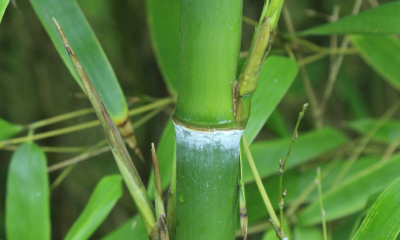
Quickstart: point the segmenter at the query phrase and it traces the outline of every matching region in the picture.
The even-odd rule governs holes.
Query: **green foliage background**
[[[9,5],[0,26],[0,117],[14,123],[25,124],[79,109],[90,107],[81,90],[74,80],[62,61],[28,1],[17,1],[17,8]],[[80,5],[106,53],[113,67],[125,95],[129,97],[167,97],[168,92],[156,63],[150,40],[145,8],[146,2],[135,0],[131,1],[79,0]],[[379,118],[399,97],[399,91],[395,89],[370,68],[356,53],[345,57],[334,89],[323,118],[325,126],[333,126],[354,139],[361,135],[345,126],[347,121],[374,118]],[[79,164],[58,188],[51,192],[52,239],[59,239],[64,237],[85,206],[97,182],[104,176],[119,172],[109,152]],[[303,103],[308,101],[300,73],[286,95],[261,132],[257,139],[276,139],[289,136],[296,122],[298,113]],[[311,9],[323,13],[330,14],[334,5],[340,5],[340,16],[349,16],[354,1],[340,0],[286,0],[296,30],[298,31],[325,23],[323,19],[307,16],[304,11]],[[169,108],[136,130],[138,142],[146,159],[150,158],[150,143],[159,141],[163,129],[173,109]],[[91,129],[38,141],[39,146],[87,146],[95,143],[104,136],[97,126]],[[92,237],[96,239],[107,234],[132,216],[135,210],[131,199],[125,188],[123,196],[106,220]],[[307,68],[312,85],[318,99],[322,98],[329,70],[329,56],[308,65]],[[0,239],[5,238],[4,221],[5,188],[8,167],[12,152],[1,150],[0,158]],[[244,15],[256,20],[262,11],[263,1],[256,0],[245,0]],[[42,128],[37,131],[48,131],[95,119],[94,114]],[[247,50],[250,46],[254,26],[243,23],[242,50]],[[149,178],[150,162],[143,165],[132,152],[131,155],[144,181]],[[310,110],[301,124],[299,133],[315,129],[315,121]],[[48,164],[51,165],[74,156],[74,154],[47,153]],[[380,142],[373,142],[367,150],[369,154],[379,154],[388,146]],[[307,39],[321,46],[329,47],[329,36],[314,36]],[[279,35],[272,50],[272,54],[285,54]],[[285,22],[280,20],[279,26],[280,32],[287,32]],[[370,8],[368,1],[364,1],[361,10]],[[50,183],[56,178],[58,174],[50,173]],[[398,111],[393,118],[398,120],[400,116]],[[379,3],[391,2],[383,0]]]

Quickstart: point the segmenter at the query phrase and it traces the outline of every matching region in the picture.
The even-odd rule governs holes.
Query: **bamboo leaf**
[[[255,183],[246,184],[246,205],[247,211],[249,218],[249,226],[269,216],[263,200],[259,190]],[[284,182],[284,189],[287,190],[288,194],[285,198],[285,205],[289,204],[297,195],[299,191],[299,184],[298,180],[301,175],[294,169],[285,171]],[[277,210],[278,208],[279,195],[277,190],[279,185],[279,175],[274,175],[263,180],[262,183],[268,194],[269,199],[273,204],[274,210]],[[279,165],[276,168],[276,174],[278,171]]]
[[[128,110],[123,94],[113,70],[101,46],[78,4],[75,0],[54,0],[50,1],[46,0],[30,0],[31,3],[36,13],[64,62],[78,84],[83,88],[78,76],[62,42],[51,18],[55,17],[64,28],[65,33],[74,49],[75,53],[80,59],[81,63],[90,79],[91,79],[96,91],[100,93],[103,102],[116,124],[120,124],[126,119]]]
[[[9,138],[18,133],[23,129],[22,126],[14,124],[0,118],[0,140],[4,140]]]
[[[386,239],[385,240],[395,239],[400,231],[400,223],[399,219],[400,209],[400,177],[392,183],[386,189],[379,197],[375,203],[356,234],[352,240]]]
[[[335,165],[331,167],[331,161],[323,164],[319,164],[323,172],[328,168],[330,173],[323,178],[323,183],[322,188],[324,195],[331,188],[337,184],[336,179],[341,170],[346,164],[346,159],[341,159],[341,161],[337,161]],[[373,165],[380,160],[380,157],[374,156],[369,156],[365,157],[361,157],[356,160],[349,170],[353,175],[365,170],[369,167]],[[305,189],[310,183],[315,182],[315,174],[317,166],[310,168],[305,172],[302,173],[298,180],[299,184],[299,189]],[[318,197],[318,193],[316,187],[312,192],[311,192],[306,200],[308,202],[312,201]],[[350,176],[345,177],[349,178]]]
[[[179,37],[180,15],[180,0],[147,0],[147,8],[148,20],[153,48],[155,53],[158,64],[169,91],[172,95],[176,95],[178,90],[179,72]]]
[[[400,34],[400,27],[398,23],[400,20],[400,2],[395,1],[393,2],[381,5],[378,7],[367,10],[357,15],[353,15],[344,17],[337,21],[332,23],[319,26],[300,32],[299,35],[319,35],[342,34]]]
[[[289,137],[290,135],[288,128],[282,115],[280,111],[276,108],[275,109],[271,114],[266,123],[265,127],[269,129],[268,130],[273,132],[277,137]]]
[[[65,238],[66,240],[77,239],[88,239],[104,220],[113,208],[116,203],[122,194],[122,179],[120,175],[112,175],[102,178],[101,180],[97,185],[83,211],[73,225],[69,231]]]
[[[300,172],[296,168],[286,171],[285,170],[283,185],[288,193],[285,198],[285,205],[287,206],[292,204],[309,185],[309,184],[314,182],[316,167],[314,167],[305,172]],[[251,224],[266,218],[268,214],[264,207],[264,203],[255,183],[246,184],[246,191],[247,207],[249,218],[249,223]],[[276,174],[263,180],[263,184],[272,203],[277,203],[279,199],[279,195],[277,189],[279,182],[279,175]],[[360,159],[353,165],[350,171],[355,174],[374,164],[380,159],[375,157],[373,158],[369,157]],[[344,163],[340,163],[335,166],[323,180],[323,190],[324,194],[335,182],[336,175],[340,170]],[[313,193],[304,201],[309,202],[318,198],[318,193],[315,185]],[[331,163],[321,164],[323,172]],[[274,204],[274,209],[278,210],[278,204]],[[276,169],[278,169],[277,165]]]
[[[142,161],[144,160],[136,141],[133,128],[128,115],[128,110],[124,96],[114,72],[100,44],[79,6],[75,0],[54,0],[50,1],[46,0],[30,0],[35,11],[64,62],[78,84],[83,88],[78,75],[74,69],[74,65],[71,62],[67,53],[65,52],[63,44],[59,39],[57,30],[53,25],[52,18],[56,17],[60,23],[64,26],[65,32],[75,50],[76,55],[81,59],[81,66],[85,68],[86,73],[100,96],[108,112],[126,141]]]
[[[296,224],[294,231],[294,239],[299,240],[322,240],[323,238],[320,229],[319,229],[316,227],[305,227],[297,225]]]
[[[358,49],[362,58],[380,75],[390,84],[395,88],[400,91],[400,68],[398,67],[400,64],[400,55],[397,53],[400,52],[400,42],[397,38],[390,36],[352,36],[351,39],[353,43]],[[395,14],[399,18],[400,20],[400,14]],[[395,3],[400,6],[400,1]]]
[[[279,240],[279,239],[276,235],[276,233],[274,229],[271,229],[264,233],[262,240]]]
[[[46,157],[39,147],[32,142],[28,142],[21,145],[14,153],[11,160],[8,172],[7,182],[6,203],[6,211],[5,215],[7,239],[12,240],[18,240],[22,239],[27,240],[34,240],[39,239],[43,240],[50,239],[51,234],[49,196],[49,183],[47,169]]]
[[[9,0],[4,0],[0,1],[0,24],[1,22],[1,21],[3,17],[5,10],[7,7],[9,3]]]
[[[102,126],[119,169],[128,188],[139,212],[144,221],[148,233],[150,233],[156,223],[155,216],[155,211],[141,179],[134,165],[118,131],[107,110],[106,109],[94,87],[91,83],[88,77],[70,45],[57,21],[53,18],[55,24],[67,51],[81,80],[87,95],[91,103]]]
[[[382,127],[377,130],[373,137],[373,139],[379,141],[387,143],[389,143],[393,142],[396,138],[396,137],[400,132],[400,122],[395,120],[389,119]],[[369,118],[364,118],[366,119],[362,119],[349,122],[346,125],[350,128],[356,131],[361,134],[365,134],[376,124],[377,120]]]
[[[293,147],[290,158],[286,166],[286,170],[317,157],[334,149],[347,142],[348,138],[341,132],[331,128],[326,128],[321,130],[308,132],[300,135]],[[271,141],[261,141],[253,144],[250,148],[252,154],[258,170],[261,177],[264,178],[278,172],[279,164],[279,160],[285,157],[289,146],[292,140],[292,137]],[[243,167],[244,181],[247,183],[254,180],[249,167],[248,164],[244,164]]]
[[[106,237],[102,238],[102,240],[133,240],[131,239],[138,240],[147,240],[149,239],[147,235],[145,226],[139,215],[136,215],[127,221],[121,226],[106,236]]]
[[[362,209],[365,205],[369,196],[382,190],[389,185],[392,181],[398,177],[398,170],[400,167],[400,155],[395,155],[388,162],[384,163],[380,162],[358,173],[347,179],[344,183],[328,192],[324,193],[323,199],[326,216],[326,220],[329,221],[351,214]],[[321,217],[318,199],[309,206],[300,214],[299,219],[300,223],[306,225],[310,225],[318,223],[321,221]]]
[[[271,56],[267,58],[262,66],[257,85],[257,89],[254,93],[252,98],[251,111],[250,117],[244,132],[246,138],[249,144],[254,140],[258,133],[264,125],[268,118],[281,100],[289,88],[296,76],[298,71],[297,65],[295,61],[289,58],[278,56]]]

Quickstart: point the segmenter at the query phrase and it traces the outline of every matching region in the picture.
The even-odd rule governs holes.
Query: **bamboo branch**
[[[148,232],[150,234],[156,224],[155,215],[155,211],[153,206],[137,171],[132,161],[120,135],[119,134],[117,128],[111,118],[93,86],[76,56],[57,21],[53,17],[53,20],[76,70],[79,76],[86,93],[93,106],[102,126],[117,164],[128,188],[132,196]]]

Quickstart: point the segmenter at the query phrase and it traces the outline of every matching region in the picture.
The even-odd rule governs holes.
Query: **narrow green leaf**
[[[398,54],[400,51],[400,42],[397,38],[390,36],[352,36],[351,39],[353,43],[358,49],[363,59],[380,75],[391,85],[398,90],[400,90],[400,68],[397,66],[400,66],[400,55]],[[399,10],[398,9],[396,15],[400,20],[400,14],[398,14]],[[400,2],[396,3],[400,6]],[[400,25],[396,23],[398,27]]]
[[[360,210],[365,206],[369,196],[382,190],[389,185],[392,181],[398,177],[398,169],[400,169],[400,155],[395,155],[387,162],[383,164],[382,163],[378,163],[356,174],[349,178],[341,185],[325,193],[323,197],[324,206],[327,222],[351,214]],[[311,225],[321,222],[321,217],[318,199],[309,206],[300,214],[299,219],[300,223],[306,225]]]
[[[400,231],[400,217],[399,219],[400,211],[400,177],[392,183],[386,189],[379,197],[375,203],[356,234],[353,240],[369,240],[384,239],[386,240],[395,239]]]
[[[0,24],[1,22],[1,21],[3,17],[6,7],[7,8],[9,1],[10,0],[4,0],[0,1]]]
[[[370,211],[372,207],[382,192],[377,192],[369,197],[363,209],[357,214],[358,216],[352,223],[352,227],[351,232],[347,235],[349,235],[348,239],[350,239],[350,237],[355,235],[360,226],[362,221],[365,217]]]
[[[172,95],[176,95],[178,90],[179,72],[179,38],[180,16],[180,0],[147,0],[147,7],[148,21],[150,30],[150,34],[157,61],[169,91]]]
[[[321,130],[304,133],[300,133],[299,136],[294,145],[290,156],[285,169],[289,169],[317,157],[334,149],[347,142],[348,138],[344,134],[337,130],[330,128],[326,128]],[[263,141],[255,143],[250,147],[251,152],[260,175],[263,178],[278,172],[279,166],[279,159],[283,159],[286,155],[288,149],[292,140],[290,136],[289,138],[271,141]],[[244,181],[248,182],[255,180],[247,163],[243,167]]]
[[[252,97],[251,112],[247,126],[244,132],[246,138],[250,145],[258,133],[264,125],[268,118],[286,93],[296,76],[298,71],[297,65],[295,61],[289,58],[278,56],[271,56],[267,58],[262,66],[256,90]]]
[[[116,203],[122,194],[122,179],[120,175],[113,175],[102,178],[101,180],[97,185],[83,211],[80,215],[71,228],[65,238],[66,240],[75,239],[88,239],[104,220],[113,208]]]
[[[346,108],[347,112],[348,110],[348,115],[347,119],[356,119],[368,117],[370,116],[370,108],[364,98],[363,94],[363,90],[358,87],[356,83],[355,79],[350,78],[350,76],[343,76],[340,81],[337,82],[338,86],[338,89],[340,89],[340,94],[343,98],[343,103]]]
[[[357,15],[353,15],[347,16],[333,23],[327,24],[306,30],[299,33],[299,35],[320,35],[343,34],[400,34],[400,25],[398,24],[400,21],[400,1],[395,1],[390,3],[384,4],[378,7],[367,10]]]
[[[328,168],[330,168],[328,175],[326,175],[323,179],[322,189],[324,194],[333,186],[336,185],[336,180],[337,176],[345,164],[347,159],[343,159],[337,162],[338,163],[331,168],[330,167],[331,161],[324,163],[318,164],[321,168],[323,173]],[[348,171],[352,173],[345,177],[344,181],[353,175],[365,170],[369,167],[373,165],[380,160],[380,157],[374,156],[368,156],[364,157],[361,157],[357,159]],[[298,180],[299,184],[299,189],[303,190],[311,183],[315,182],[315,174],[317,166],[313,166],[315,167],[309,168],[306,172],[302,172],[302,173]],[[315,187],[306,200],[308,202],[314,200],[318,197],[318,193],[316,187]],[[336,162],[336,159],[332,160]]]
[[[36,13],[50,37],[58,52],[69,70],[79,85],[83,88],[78,76],[62,42],[52,20],[54,16],[63,28],[63,30],[87,74],[91,80],[97,92],[99,92],[102,100],[114,121],[117,125],[125,121],[128,109],[123,94],[113,70],[102,48],[79,6],[75,0],[54,0],[50,1],[46,0],[30,0],[31,3]]]
[[[21,145],[14,153],[11,160],[8,172],[6,198],[6,211],[5,215],[7,240],[18,240],[22,239],[27,240],[35,240],[39,239],[43,240],[50,239],[51,234],[49,196],[49,183],[47,169],[46,157],[39,147],[32,142],[28,142]]]
[[[131,239],[138,240],[147,240],[149,239],[147,235],[146,229],[139,215],[135,215],[135,216],[127,221],[121,226],[106,236],[106,237],[102,238],[102,240],[133,240]]]
[[[274,229],[272,229],[268,230],[268,231],[264,233],[262,240],[279,240],[279,239],[276,235],[276,233]]]
[[[294,239],[299,240],[322,240],[323,238],[320,229],[316,227],[305,227],[298,225],[296,225],[294,229]]]
[[[301,172],[294,168],[284,172],[283,188],[287,190],[287,194],[285,198],[285,206],[291,205],[308,186],[309,184],[314,182],[315,177],[316,167],[314,167],[305,172]],[[247,208],[249,219],[249,224],[251,224],[266,218],[268,214],[259,191],[255,183],[246,184],[246,194]],[[279,176],[276,169],[276,174],[272,176],[268,177],[263,180],[263,184],[272,203],[277,203],[273,205],[275,210],[278,210],[278,205],[279,195],[277,189],[279,185]],[[375,163],[380,158],[364,158],[355,163],[350,170],[356,174]],[[343,164],[337,164],[323,180],[323,192],[325,193],[334,182],[336,175]],[[306,203],[314,199],[318,199],[318,193],[316,187],[310,197],[305,200]],[[330,164],[329,162],[321,165],[321,169],[324,171],[325,167]],[[320,217],[320,211],[318,213]]]
[[[266,128],[271,131],[279,137],[289,137],[290,135],[288,128],[285,123],[285,121],[280,111],[276,108],[274,108],[276,109],[272,112],[265,125]]]
[[[154,206],[152,204],[141,179],[132,161],[120,134],[118,132],[116,127],[103,103],[87,75],[65,36],[60,26],[54,17],[53,20],[61,37],[63,43],[79,76],[83,86],[101,124],[110,146],[115,160],[126,184],[130,192],[139,213],[144,220],[148,233],[151,232],[156,223]]]
[[[350,240],[351,238],[350,234],[351,234],[353,226],[358,219],[358,212],[347,217],[341,221],[340,222],[335,228],[335,231],[332,232],[332,236],[331,239],[341,239]]]
[[[373,139],[379,141],[387,143],[390,143],[394,141],[396,137],[400,132],[400,122],[395,120],[390,119],[374,134]],[[377,121],[376,119],[366,118],[362,119],[348,122],[346,125],[350,128],[356,131],[361,134],[366,134],[371,127],[375,125]]]
[[[167,188],[170,183],[171,179],[172,172],[172,168],[174,156],[175,140],[175,129],[172,121],[169,120],[162,134],[157,150],[157,156],[159,164],[161,178],[162,188],[163,190]],[[148,187],[148,193],[151,199],[154,199],[154,173],[152,172],[149,180]]]
[[[23,129],[22,126],[14,124],[0,118],[0,140],[4,140],[9,138],[18,133]]]

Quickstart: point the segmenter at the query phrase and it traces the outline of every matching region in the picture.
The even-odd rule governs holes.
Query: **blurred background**
[[[10,2],[0,26],[0,117],[10,122],[24,125],[61,114],[90,107],[89,103],[62,61],[28,1],[16,1],[16,8]],[[129,1],[77,0],[80,5],[110,61],[131,107],[140,106],[140,100],[149,96],[158,98],[167,97],[168,93],[157,66],[151,45],[146,16],[146,1],[133,0]],[[332,126],[342,130],[352,138],[358,135],[345,127],[345,121],[369,117],[379,118],[399,96],[399,92],[393,88],[364,63],[356,53],[345,57],[323,119],[325,125]],[[110,152],[108,152],[79,163],[68,176],[51,194],[52,238],[57,239],[63,238],[84,207],[97,182],[104,176],[119,172]],[[286,95],[260,134],[259,138],[272,139],[290,135],[297,119],[297,115],[303,103],[308,101],[303,82],[299,74]],[[286,0],[296,30],[300,31],[327,22],[324,15],[331,15],[335,4],[340,7],[340,17],[350,15],[354,2],[346,0]],[[158,143],[161,133],[173,110],[172,107],[158,115],[136,130],[138,142],[146,159],[150,159],[150,142]],[[105,138],[99,126],[90,129],[37,141],[40,146],[90,146]],[[105,235],[123,223],[135,213],[135,207],[126,189],[124,195],[106,220],[93,236],[96,240]],[[328,56],[306,66],[315,94],[321,99],[326,85],[330,65]],[[4,224],[4,208],[7,171],[12,151],[0,150],[0,239],[5,239]],[[244,0],[244,16],[257,21],[263,5],[263,0]],[[92,114],[38,129],[36,133],[54,130],[96,119]],[[242,50],[247,51],[250,45],[254,27],[243,22]],[[131,151],[132,157],[145,183],[148,179],[151,162],[141,163]],[[59,153],[47,153],[49,165],[71,158],[77,154]],[[302,122],[300,131],[315,129],[315,122],[310,110]],[[310,37],[306,39],[325,48],[330,46],[330,37]],[[278,35],[271,53],[287,55],[283,49],[282,39]],[[280,32],[286,33],[287,29],[283,19],[279,25]],[[278,122],[288,131],[277,131],[273,126]],[[364,1],[360,11],[371,7],[369,1]],[[58,175],[59,170],[50,174],[51,183]],[[394,118],[400,119],[398,112]],[[381,4],[390,1],[380,0]],[[294,49],[300,53],[303,49]],[[140,115],[131,120],[139,119]]]

